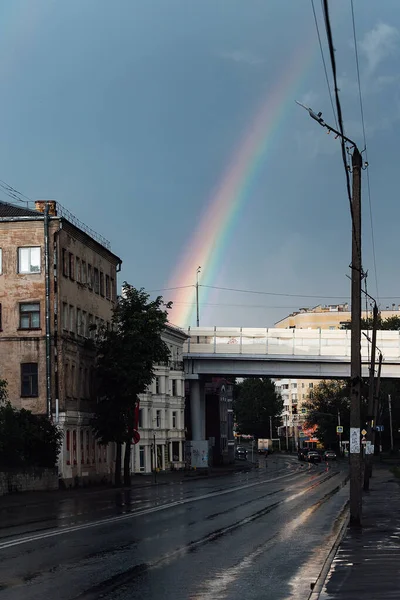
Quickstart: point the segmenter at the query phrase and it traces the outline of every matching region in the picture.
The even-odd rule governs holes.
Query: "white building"
[[[160,470],[177,469],[184,467],[184,452],[185,430],[184,414],[185,404],[185,393],[183,363],[182,355],[184,342],[187,338],[186,334],[176,327],[168,325],[162,336],[170,351],[170,356],[168,364],[156,365],[155,370],[155,377],[147,393],[140,395],[139,426],[140,441],[132,449],[132,471],[136,473],[150,473],[155,467]]]

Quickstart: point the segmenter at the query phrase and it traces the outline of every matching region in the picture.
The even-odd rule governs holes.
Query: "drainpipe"
[[[54,293],[53,328],[54,350],[54,382],[55,404],[55,422],[59,423],[59,339],[58,335],[59,327],[59,321],[61,317],[59,313],[58,290],[58,239],[61,226],[61,221],[59,221],[59,229],[54,233],[53,240],[53,271]]]
[[[45,320],[46,342],[46,387],[47,409],[47,415],[50,420],[52,417],[51,380],[51,340],[50,317],[50,277],[49,254],[49,204],[46,202],[44,212],[44,240],[45,262]]]

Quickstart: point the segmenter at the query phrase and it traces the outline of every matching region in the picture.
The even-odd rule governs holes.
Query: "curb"
[[[316,581],[307,599],[308,600],[318,600],[322,591],[330,569],[338,549],[345,535],[349,522],[350,517],[349,512],[349,499],[345,504],[343,511],[345,514],[344,519],[336,538],[318,576]]]

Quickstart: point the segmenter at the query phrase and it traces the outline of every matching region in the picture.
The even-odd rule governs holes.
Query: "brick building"
[[[112,458],[110,450],[97,445],[89,425],[93,399],[93,382],[94,350],[91,340],[98,325],[109,325],[116,296],[116,277],[122,261],[111,251],[108,242],[87,228],[54,202],[36,202],[34,210],[0,202],[0,376],[8,381],[9,398],[15,407],[28,409],[38,414],[47,414],[57,422],[64,432],[63,444],[59,462],[60,473],[67,483],[77,478],[93,479],[109,475],[112,467]]]

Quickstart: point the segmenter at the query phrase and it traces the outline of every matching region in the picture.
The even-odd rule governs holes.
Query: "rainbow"
[[[289,109],[295,109],[296,90],[304,79],[304,72],[309,66],[311,57],[315,54],[315,37],[310,35],[307,42],[293,54],[287,68],[276,87],[268,92],[246,133],[231,158],[216,189],[210,199],[194,234],[191,235],[187,246],[182,253],[182,258],[167,284],[169,288],[185,287],[174,291],[174,305],[169,315],[170,321],[180,326],[195,325],[195,288],[196,272],[198,265],[202,267],[200,285],[211,285],[215,282],[229,238],[234,230],[239,211],[250,197],[252,188],[258,172],[268,156],[268,151],[273,149],[273,138]],[[205,296],[201,288],[202,301]]]

